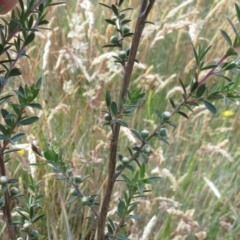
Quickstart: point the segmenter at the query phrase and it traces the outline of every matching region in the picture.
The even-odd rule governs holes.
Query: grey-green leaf
[[[138,139],[142,140],[142,138],[138,132],[133,129],[131,129],[131,131]]]
[[[204,104],[205,106],[211,113],[216,114],[217,110],[214,105],[213,105],[209,102],[208,101],[204,101]]]
[[[125,123],[125,122],[120,120],[116,120],[116,124],[117,123],[122,126],[124,127],[128,127],[127,123]]]
[[[27,37],[24,44],[26,46],[30,44],[34,39],[35,37],[35,33],[33,32],[31,32]]]
[[[107,107],[109,107],[111,104],[111,99],[110,92],[107,90],[106,92],[105,99]]]
[[[222,35],[229,45],[231,48],[232,46],[232,42],[230,38],[227,33],[223,30],[220,29],[220,31]]]
[[[24,133],[19,133],[15,135],[14,135],[10,140],[14,142],[18,141],[25,137],[26,134]]]
[[[111,8],[114,14],[118,17],[119,13],[118,14],[118,10],[115,4],[112,4]]]
[[[23,119],[18,123],[21,125],[29,125],[39,120],[39,118],[35,116],[31,117],[28,117]]]
[[[201,98],[203,95],[206,89],[206,86],[207,85],[203,84],[199,86],[196,92],[196,96],[197,98]]]
[[[17,76],[21,75],[21,72],[19,68],[14,68],[9,72],[8,76],[10,77]]]
[[[116,102],[112,101],[110,107],[112,112],[114,116],[117,116],[118,112],[118,108]]]
[[[188,119],[188,118],[187,114],[183,113],[185,112],[179,111],[177,113],[184,117]]]
[[[101,3],[98,3],[101,5],[107,8],[111,9],[111,7],[105,4]]]

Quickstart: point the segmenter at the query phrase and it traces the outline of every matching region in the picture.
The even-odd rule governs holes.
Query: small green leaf
[[[140,169],[140,178],[142,178],[142,180],[145,176],[145,164],[142,164],[141,168]]]
[[[121,21],[121,25],[124,25],[132,21],[128,19],[125,19]]]
[[[215,68],[219,65],[213,64],[211,65],[206,66],[202,68],[201,67],[201,71]]]
[[[120,200],[119,204],[118,205],[118,210],[117,211],[119,216],[122,217],[125,211],[125,204],[123,200]]]
[[[140,135],[136,130],[132,129],[130,131],[140,140],[142,141],[142,137]]]
[[[238,32],[231,20],[227,17],[226,18],[227,20],[231,26],[233,30],[236,35],[238,34]]]
[[[40,77],[37,81],[35,85],[36,90],[37,89],[40,89],[42,85],[42,80],[43,82],[42,77]]]
[[[9,98],[13,96],[14,95],[9,95],[5,96],[1,98],[0,99],[0,104],[1,104],[7,100]]]
[[[206,86],[207,85],[203,84],[199,86],[196,92],[196,96],[197,98],[201,98],[206,90]]]
[[[7,136],[0,134],[0,140],[8,140],[9,138]]]
[[[216,74],[216,75],[221,77],[230,82],[233,81],[231,79],[225,76],[220,74]]]
[[[119,8],[121,6],[124,1],[125,0],[120,0],[119,3]]]
[[[157,137],[159,140],[169,145],[168,141],[163,137],[159,134],[158,133]]]
[[[148,24],[155,25],[155,23],[150,21],[144,21],[144,24]]]
[[[105,44],[107,45],[103,45],[102,48],[116,47],[119,47],[119,44]],[[114,56],[113,55],[113,57],[114,57]]]
[[[122,10],[118,11],[120,12],[123,12],[128,11],[134,9],[132,8],[127,8]]]
[[[126,164],[128,165],[125,165],[125,169],[126,168],[133,172],[134,170],[134,169],[130,164]]]
[[[23,119],[18,123],[21,125],[29,125],[39,120],[39,118],[35,116],[31,117],[28,117]]]
[[[107,23],[115,26],[116,25],[115,21],[114,21],[110,19],[105,19],[105,20]]]
[[[44,157],[49,161],[57,161],[58,160],[58,156],[53,150],[49,150],[49,149],[44,152]]]
[[[111,99],[110,92],[107,90],[106,92],[105,99],[107,107],[110,107],[111,103]]]
[[[11,120],[12,119],[13,120],[17,118],[18,117],[14,114],[11,113],[9,114],[5,117],[5,120]]]
[[[193,101],[190,101],[188,102],[185,103],[192,106],[199,106],[199,104],[198,103]]]
[[[236,68],[237,66],[237,64],[235,63],[230,63],[228,64],[222,68],[222,69],[226,71],[226,70],[230,70]]]
[[[28,220],[27,214],[28,216],[28,211],[25,210],[25,209],[17,207],[19,208],[14,210],[19,213],[22,217],[23,219],[27,219]],[[24,211],[25,213],[26,214],[23,213]]]
[[[238,5],[237,4],[236,2],[235,5],[235,9],[237,16],[239,23],[240,21],[240,9]]]
[[[26,46],[30,44],[30,43],[34,41],[35,35],[34,31],[33,33],[32,31],[27,37],[25,40],[24,45]]]
[[[14,68],[9,72],[8,77],[18,76],[21,75],[21,72],[19,68]]]
[[[115,4],[112,4],[111,8],[114,14],[118,17],[119,14],[118,9]]]
[[[174,102],[170,97],[169,99],[171,104],[174,109],[176,106]]]
[[[187,94],[186,91],[186,89],[181,79],[179,77],[178,79],[180,83],[182,88],[185,95]]]
[[[116,120],[116,124],[117,123],[122,126],[124,127],[128,127],[127,123],[123,122],[125,121],[120,120]]]
[[[68,205],[75,201],[80,197],[78,196],[74,196],[73,198],[72,196],[66,204],[67,205]]]
[[[194,55],[197,65],[198,67],[199,65],[199,61],[198,57],[197,52],[192,42],[191,44],[193,49]]]
[[[40,104],[36,103],[29,103],[31,104],[26,104],[26,106],[33,108],[35,108],[41,110],[42,108]]]
[[[0,131],[4,134],[2,135],[6,135],[7,137],[8,133],[8,131],[1,123],[0,126]]]
[[[128,107],[124,110],[124,114],[128,114],[134,111],[137,107],[137,105],[131,105],[127,106]]]
[[[239,84],[240,80],[240,73],[238,73],[235,80],[233,86],[234,91],[235,90]]]
[[[123,38],[133,36],[135,34],[131,33],[127,33],[123,35]],[[137,61],[136,59],[135,61]]]
[[[121,164],[117,166],[116,171],[117,172],[119,172],[123,170],[124,168],[125,167]]]
[[[190,88],[191,92],[193,92],[197,89],[198,85],[198,82],[196,81],[192,82],[191,83]]]
[[[121,174],[122,177],[126,183],[130,186],[132,185],[132,181],[126,176],[127,175]]]
[[[166,121],[165,119],[165,123],[169,123],[168,124],[174,127],[176,127],[176,124],[169,120]]]
[[[235,50],[235,48],[238,49],[239,52],[240,46],[240,35],[236,35],[234,39],[233,46]]]
[[[32,223],[36,222],[45,216],[47,214],[43,214],[39,215],[35,217],[32,219]]]
[[[138,191],[141,196],[143,196],[145,188],[144,184],[140,182],[141,183],[137,184]]]
[[[162,113],[160,111],[156,110],[154,110],[155,112],[159,117],[160,119],[164,118],[162,116]]]
[[[211,113],[216,114],[217,111],[214,105],[213,105],[209,102],[208,101],[204,101],[204,104],[205,106]]]
[[[112,235],[114,231],[113,230],[112,226],[109,224],[107,224],[108,233],[110,233]],[[108,234],[108,236],[109,236],[109,235]]]
[[[114,101],[112,101],[110,107],[112,112],[114,116],[117,116],[118,114],[118,110],[117,103]]]
[[[111,7],[105,4],[101,3],[98,4],[101,5],[107,8],[111,9]]]
[[[207,53],[210,49],[211,47],[211,45],[207,47],[204,46],[203,48],[199,47],[198,51],[199,51],[198,55],[199,53],[199,64],[203,58]]]
[[[147,164],[149,159],[148,158],[145,154],[141,152],[140,154],[142,158],[144,163]]]
[[[156,182],[157,181],[161,178],[159,177],[149,177],[151,178],[147,178],[143,180],[144,183],[149,184],[155,184]]]
[[[238,55],[236,51],[235,53],[235,50],[231,47],[229,47],[226,53],[226,57],[237,55]]]
[[[222,35],[229,45],[231,48],[232,46],[232,42],[230,38],[227,33],[223,30],[220,29],[220,31]]]
[[[138,204],[139,203],[134,203],[136,204],[132,204],[132,205],[127,211],[128,215],[130,213],[135,209],[136,209],[136,208]]]
[[[67,4],[65,3],[67,2],[64,1],[60,2],[48,3],[47,7],[48,5],[48,7],[53,6],[64,4]]]
[[[188,118],[187,114],[183,113],[185,112],[179,111],[177,113],[184,117],[188,119]]]
[[[10,140],[14,142],[18,141],[25,137],[27,135],[24,133],[19,133],[17,134],[12,137],[11,138]]]
[[[108,218],[109,223],[111,226],[114,231],[115,229],[116,228],[114,223],[111,218]]]
[[[190,106],[186,103],[186,104],[183,105],[190,110],[192,113],[193,111]]]

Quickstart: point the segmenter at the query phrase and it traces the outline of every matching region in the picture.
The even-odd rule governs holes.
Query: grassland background
[[[44,83],[39,101],[44,109],[39,113],[40,119],[39,123],[26,130],[30,136],[36,140],[41,150],[52,147],[63,149],[65,158],[75,169],[75,174],[91,175],[82,188],[86,196],[97,192],[101,198],[107,170],[109,128],[102,128],[104,103],[104,92],[108,88],[116,99],[120,85],[121,69],[112,62],[107,49],[102,48],[114,33],[114,28],[107,25],[103,19],[112,15],[94,1],[81,1],[71,0],[64,6],[50,9],[48,16],[50,30],[39,33],[34,45],[27,50],[32,59],[24,59],[19,63],[23,73],[22,79],[15,79],[9,86],[14,87],[20,80],[27,84],[33,83],[38,77],[43,76]],[[152,153],[148,167],[148,174],[158,175],[163,178],[152,188],[152,192],[147,198],[142,200],[136,214],[140,215],[142,220],[129,223],[129,235],[131,239],[141,239],[144,228],[152,218],[153,226],[147,225],[151,232],[146,239],[200,239],[206,231],[208,240],[219,239],[240,239],[240,205],[239,128],[239,104],[231,102],[227,109],[222,102],[218,102],[219,111],[214,116],[203,107],[196,108],[188,120],[176,116],[172,119],[179,125],[176,129],[169,129],[169,146],[155,140],[151,142]],[[156,23],[146,27],[137,58],[141,64],[136,66],[132,78],[131,88],[142,87],[147,92],[146,101],[135,115],[127,120],[129,126],[140,131],[145,128],[152,130],[157,122],[157,117],[154,113],[154,108],[162,111],[171,109],[167,97],[171,96],[177,100],[181,94],[177,80],[178,76],[186,83],[190,81],[192,64],[194,64],[189,27],[195,31],[194,44],[202,44],[213,45],[205,61],[209,62],[222,56],[227,49],[227,45],[221,37],[219,28],[231,33],[230,27],[225,19],[226,15],[234,20],[234,0],[163,1],[157,0],[149,19]],[[34,178],[43,180],[40,190],[45,196],[44,203],[45,219],[36,227],[41,234],[41,239],[90,239],[94,224],[87,223],[86,217],[93,214],[87,209],[76,211],[77,203],[67,207],[63,204],[69,199],[69,187],[66,183],[58,181],[47,165],[38,168]],[[8,166],[9,175],[20,178],[19,188],[23,191],[27,188],[27,173],[32,170],[28,166],[28,155],[15,154]],[[122,131],[119,152],[127,154],[126,146],[134,144],[128,132]],[[133,20],[129,26],[133,27],[136,19],[138,0],[129,0],[124,4],[135,8],[129,15]],[[116,184],[111,206],[111,211],[121,196],[122,184]],[[229,109],[234,115],[230,117],[224,117],[222,112]],[[218,78],[210,78],[208,85],[223,81]],[[84,6],[91,3],[91,7],[87,10]],[[107,5],[112,1],[103,0]],[[194,233],[200,234],[197,238]]]

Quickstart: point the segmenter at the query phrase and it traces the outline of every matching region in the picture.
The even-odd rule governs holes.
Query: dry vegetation
[[[66,161],[74,167],[76,174],[91,176],[86,182],[83,190],[85,194],[98,193],[100,201],[106,175],[106,160],[108,156],[108,143],[109,133],[107,128],[102,128],[103,115],[101,111],[104,107],[104,90],[118,91],[120,68],[113,63],[110,50],[102,49],[113,33],[113,29],[105,24],[104,19],[108,13],[94,0],[71,0],[64,6],[50,9],[49,16],[51,30],[39,33],[35,45],[27,50],[32,59],[23,59],[20,64],[23,71],[22,81],[30,83],[43,74],[44,83],[39,101],[42,105],[43,111],[39,112],[40,121],[27,131],[29,135],[28,141],[35,141],[42,151],[51,146],[63,149]],[[142,199],[137,214],[141,216],[141,221],[133,221],[129,226],[129,238],[145,240],[172,239],[240,239],[240,203],[239,130],[240,126],[239,117],[240,113],[238,103],[231,103],[228,109],[219,101],[219,112],[214,116],[203,107],[196,107],[188,120],[174,116],[174,120],[179,126],[170,132],[168,146],[158,142],[152,142],[152,153],[148,168],[149,174],[158,175],[162,177],[147,199]],[[181,90],[177,82],[178,75],[185,83],[190,81],[191,68],[194,62],[190,43],[213,45],[208,55],[208,61],[219,58],[225,51],[227,47],[220,35],[219,28],[231,31],[224,15],[234,17],[234,1],[230,0],[213,1],[195,0],[186,0],[162,1],[158,0],[149,20],[154,21],[156,25],[147,25],[138,55],[139,64],[136,65],[132,80],[132,87],[142,86],[147,94],[146,101],[140,111],[128,122],[130,126],[140,130],[146,128],[150,130],[154,128],[156,117],[153,110],[171,109],[167,99],[170,95],[177,100]],[[69,199],[69,187],[65,182],[58,182],[48,166],[41,166],[36,169],[27,167],[27,161],[33,161],[26,151],[23,155],[15,154],[14,159],[8,166],[10,176],[20,177],[20,188],[26,188],[27,175],[30,170],[36,179],[43,179],[41,192],[46,195],[44,206],[46,217],[38,227],[43,239],[91,239],[91,232],[95,225],[87,223],[86,217],[93,215],[88,208],[78,212],[76,203],[67,208],[64,203]],[[122,142],[121,147],[123,152],[128,143],[134,145],[136,140],[129,132],[123,129],[121,133]],[[110,214],[114,214],[114,207],[121,193],[122,185],[116,184]],[[137,7],[139,0],[129,0],[129,6]],[[135,9],[131,14],[133,27],[136,14]],[[231,117],[225,117],[224,110],[229,110]],[[210,79],[209,84],[222,79]],[[112,1],[103,0],[106,4]],[[41,162],[41,157],[35,160]]]

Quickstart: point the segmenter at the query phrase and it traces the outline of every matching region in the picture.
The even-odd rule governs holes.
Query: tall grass
[[[97,192],[101,198],[106,176],[106,160],[108,156],[108,143],[109,133],[107,129],[100,127],[104,117],[100,110],[104,108],[104,93],[106,89],[117,92],[119,88],[119,77],[120,71],[111,58],[111,54],[100,47],[108,42],[114,30],[105,24],[104,19],[108,13],[94,0],[71,0],[63,7],[53,8],[49,14],[51,30],[45,31],[37,37],[37,43],[28,51],[31,58],[22,60],[23,80],[28,83],[37,76],[44,75],[44,85],[40,99],[43,109],[39,114],[41,118],[38,124],[27,131],[37,142],[39,147],[43,150],[50,146],[63,149],[66,161],[73,166],[77,174],[90,176],[84,187],[84,194]],[[239,103],[231,103],[228,108],[234,113],[233,117],[224,117],[222,113],[225,109],[223,103],[219,102],[219,112],[214,116],[201,107],[196,107],[188,120],[177,117],[173,119],[179,126],[175,129],[170,129],[169,146],[152,141],[152,154],[150,158],[149,174],[160,175],[161,179],[147,199],[142,200],[138,212],[141,217],[141,221],[133,221],[129,227],[129,238],[134,239],[240,239],[240,218],[239,209],[240,205],[239,144]],[[234,17],[233,0],[211,1],[195,0],[179,1],[157,1],[149,20],[156,23],[146,27],[139,52],[138,59],[140,63],[136,65],[132,80],[132,87],[142,86],[147,93],[146,101],[143,108],[134,116],[129,125],[140,130],[145,128],[154,129],[154,109],[164,110],[171,107],[166,96],[178,97],[181,93],[177,87],[177,76],[185,82],[189,82],[191,69],[194,62],[193,54],[191,50],[191,41],[195,44],[212,44],[207,60],[217,59],[225,52],[227,47],[220,37],[219,29],[229,29],[225,16]],[[67,207],[65,204],[69,198],[69,186],[65,183],[56,180],[48,166],[38,167],[35,178],[44,180],[40,191],[46,195],[44,206],[46,218],[38,227],[42,239],[93,239],[94,224],[87,222],[86,218],[92,214],[87,208],[77,212],[77,204]],[[20,162],[27,162],[27,154],[22,156],[15,154],[15,159],[8,168],[12,175],[21,176],[21,187],[26,188],[27,174],[29,170],[25,170],[20,167]],[[121,151],[125,151],[126,141],[134,144],[134,140],[128,132],[122,131]],[[121,193],[122,185],[117,183],[111,207],[115,207]],[[132,7],[138,7],[139,1],[125,1]],[[136,14],[135,10],[131,14],[133,26]],[[212,78],[208,84],[222,80],[218,78]],[[144,231],[145,225],[150,232]]]

